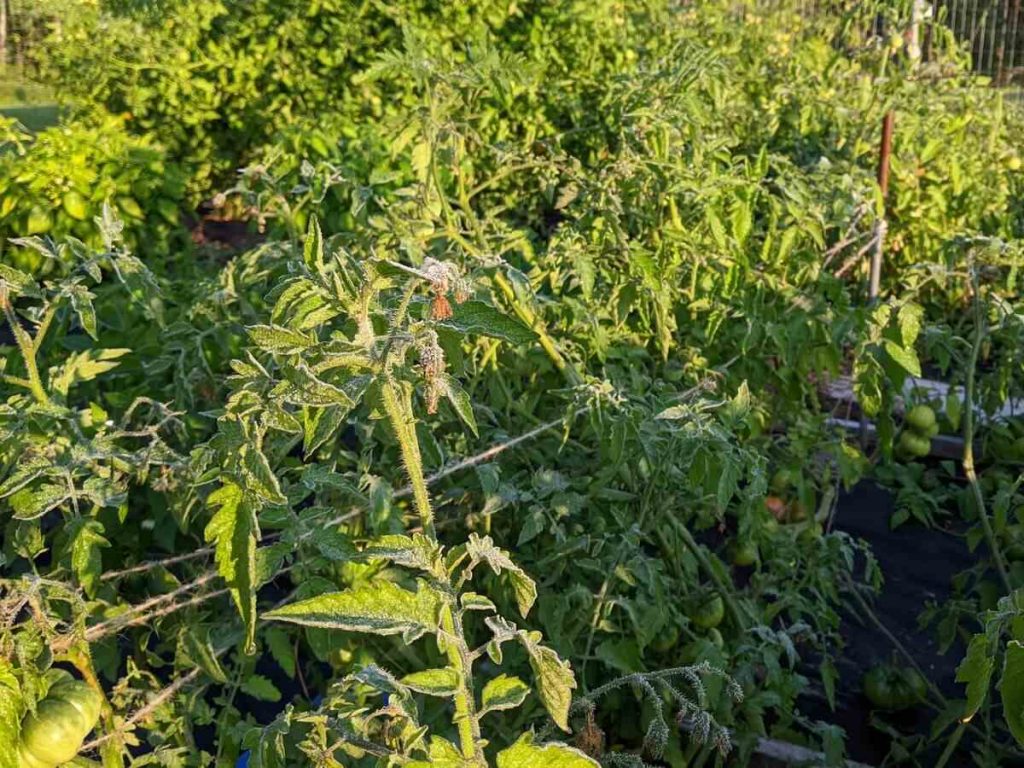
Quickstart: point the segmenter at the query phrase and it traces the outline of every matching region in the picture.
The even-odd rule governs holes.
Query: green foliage
[[[4,197],[0,210],[0,235],[4,239],[3,259],[33,274],[46,274],[62,266],[46,260],[41,252],[12,249],[5,243],[13,236],[47,236],[58,242],[71,235],[93,247],[101,245],[93,220],[107,203],[125,221],[123,235],[127,244],[149,256],[167,256],[173,234],[179,231],[180,206],[184,192],[184,180],[177,168],[166,160],[163,152],[146,139],[132,136],[116,117],[98,121],[75,121],[63,123],[32,136],[21,132],[13,121],[5,119],[0,129],[14,146],[0,156],[0,193]]]
[[[832,529],[837,494],[868,473],[897,487],[902,518],[930,523],[957,509],[970,526],[968,544],[998,542],[1011,587],[1024,585],[1024,559],[1009,558],[1019,535],[1019,424],[982,428],[977,480],[992,514],[954,483],[955,467],[888,460],[904,411],[931,396],[907,390],[919,376],[939,374],[974,390],[935,404],[941,430],[956,431],[1020,391],[1018,112],[963,76],[938,27],[934,59],[917,72],[874,32],[875,6],[835,16],[709,3],[696,7],[610,0],[562,3],[135,2],[70,3],[39,55],[53,84],[83,115],[33,140],[5,126],[10,144],[0,163],[18,183],[0,281],[7,327],[0,367],[0,511],[4,524],[0,621],[0,685],[19,690],[15,713],[0,710],[0,737],[9,739],[52,664],[71,664],[109,693],[94,750],[111,766],[132,754],[173,765],[230,764],[246,749],[255,767],[337,762],[355,766],[687,765],[733,743],[743,764],[764,737],[805,740],[839,762],[843,735],[800,714],[809,689],[836,706],[845,602],[882,585],[868,546]],[[151,272],[142,264],[166,242],[160,201],[181,202],[180,166],[193,202],[212,191],[215,217],[245,217],[263,238],[244,254],[199,250]],[[997,562],[984,558],[956,583],[956,599],[932,611],[945,646],[1006,592]],[[845,376],[878,427],[880,463],[844,438],[821,384]],[[960,673],[978,720],[1010,643],[1013,621],[973,644]],[[898,108],[890,200],[879,201],[874,179],[879,120]],[[886,210],[883,297],[869,306],[861,277]],[[947,706],[917,758],[930,765],[959,712]],[[39,200],[60,214],[46,238],[28,237],[27,217]],[[993,717],[992,754],[1015,758],[1011,737]],[[899,26],[904,9],[885,6],[878,22]],[[753,545],[760,556],[733,563],[735,544]],[[119,204],[129,188],[145,218]],[[63,195],[83,183],[86,207]]]

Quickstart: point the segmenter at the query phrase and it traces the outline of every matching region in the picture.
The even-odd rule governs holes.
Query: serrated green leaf
[[[481,698],[481,716],[487,712],[513,709],[521,705],[530,691],[529,686],[517,677],[502,674],[488,682],[484,687]]]
[[[496,611],[496,605],[488,597],[472,592],[466,592],[461,595],[460,601],[464,610],[471,610]]]
[[[14,513],[14,518],[22,520],[31,520],[39,518],[51,510],[57,507],[69,498],[69,489],[66,484],[44,483],[36,487],[23,487],[8,498]]]
[[[271,656],[289,678],[294,678],[296,674],[295,650],[293,646],[293,641],[285,630],[276,626],[269,626],[263,632],[263,637]]]
[[[203,670],[212,679],[221,683],[226,683],[228,678],[220,664],[211,642],[208,630],[201,634],[198,629],[186,626],[183,630],[183,650],[187,657],[187,661]]]
[[[400,681],[403,685],[417,692],[437,697],[446,697],[451,696],[459,689],[459,674],[453,669],[445,667],[418,671],[405,676]]]
[[[300,352],[314,345],[316,341],[312,336],[285,327],[270,325],[255,325],[247,328],[248,333],[254,344],[264,351],[280,354],[292,354]]]
[[[497,768],[599,768],[599,763],[577,749],[558,743],[549,743],[541,745],[533,745],[533,734],[526,733],[514,744],[497,755]]]
[[[1002,699],[1005,719],[1013,735],[1019,744],[1024,744],[1024,644],[1011,639],[1007,644],[1003,671],[999,687]]]
[[[362,558],[371,559],[376,558],[385,559],[397,564],[435,574],[440,566],[440,548],[432,541],[422,534],[404,535],[396,534],[382,536],[369,543],[361,553]]]
[[[294,405],[318,407],[340,406],[343,415],[356,404],[352,395],[344,389],[319,379],[304,365],[288,366],[283,371],[285,381],[280,382],[274,389],[273,394]]]
[[[30,458],[24,463],[17,466],[0,485],[0,498],[3,498],[19,490],[41,475],[51,465],[48,460],[36,458]]]
[[[988,691],[994,667],[994,655],[991,651],[991,644],[986,634],[977,634],[972,639],[968,647],[966,655],[958,667],[956,673],[956,681],[967,685],[966,700],[962,717],[967,720],[973,717],[983,703]]]
[[[69,538],[68,552],[70,556],[71,568],[78,582],[89,597],[94,597],[102,570],[101,548],[110,546],[109,542],[103,537],[104,527],[99,521],[91,519],[79,519],[71,523],[68,528]]]
[[[267,678],[261,675],[255,674],[248,677],[241,686],[241,691],[245,694],[264,701],[275,702],[281,700],[281,694],[277,687]]]
[[[0,263],[0,282],[7,284],[9,294],[13,296],[21,295],[33,298],[42,298],[42,294],[37,283],[33,280],[31,276],[11,266]]]
[[[492,306],[480,301],[467,301],[461,304],[454,304],[452,317],[442,324],[464,334],[478,334],[507,341],[513,344],[526,344],[537,340],[536,333],[516,319],[505,315]]]
[[[474,436],[478,436],[478,430],[469,394],[450,376],[443,376],[442,383],[446,397],[459,417],[468,427]]]
[[[912,348],[904,348],[889,339],[884,339],[883,343],[886,351],[893,360],[901,367],[913,376],[918,377],[922,375],[919,359]]]
[[[309,456],[334,437],[338,430],[343,425],[348,410],[338,407],[328,407],[326,408],[306,408],[303,412],[303,420],[304,434],[303,451],[305,455]]]
[[[439,611],[444,598],[441,594],[420,580],[414,593],[391,582],[378,580],[364,583],[345,591],[325,594],[283,607],[266,614],[267,619],[291,622],[306,626],[329,628],[383,635],[403,634],[409,642],[426,633],[436,631]]]
[[[915,304],[905,304],[900,308],[897,320],[903,347],[907,349],[912,349],[920,333],[922,326],[923,308]]]
[[[532,640],[528,633],[520,632],[519,637],[528,654],[538,694],[548,713],[557,726],[565,731],[569,732],[568,715],[572,697],[572,691],[577,687],[574,674],[568,662],[562,660],[555,651]]]
[[[250,446],[244,449],[240,459],[240,469],[246,489],[271,504],[287,504],[287,499],[282,492],[276,476],[272,470],[265,455],[256,446]]]
[[[204,531],[205,542],[215,544],[215,559],[220,574],[225,580],[242,618],[246,631],[245,648],[248,653],[255,649],[256,590],[256,546],[260,533],[255,511],[242,489],[233,483],[228,482],[209,496],[209,505],[217,509]]]
[[[312,271],[320,273],[324,270],[324,245],[322,231],[317,217],[315,215],[310,217],[307,229],[307,235],[304,242],[303,253],[304,264]]]
[[[486,562],[496,574],[508,573],[516,597],[517,605],[521,615],[525,618],[531,609],[537,595],[536,586],[532,579],[518,566],[511,559],[507,552],[495,546],[491,538],[487,536],[481,537],[474,533],[470,535],[467,545],[467,553],[474,562]]]
[[[62,365],[51,370],[51,384],[53,389],[66,396],[74,384],[78,383],[87,382],[119,365],[118,359],[131,351],[125,348],[115,348],[113,349],[93,349],[71,354]]]

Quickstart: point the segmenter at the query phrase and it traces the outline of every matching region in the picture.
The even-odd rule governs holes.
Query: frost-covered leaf
[[[44,483],[36,487],[24,487],[11,495],[9,501],[14,512],[14,518],[22,520],[30,520],[38,518],[60,505],[69,497],[70,490],[66,483]]]
[[[311,626],[384,635],[402,634],[408,642],[436,629],[439,611],[444,596],[423,582],[418,582],[416,592],[407,590],[391,582],[378,580],[360,584],[348,590],[322,595],[282,607],[266,614],[266,618]]]
[[[491,711],[498,711],[516,708],[522,704],[529,692],[529,686],[517,677],[503,674],[487,682],[483,690],[481,700],[481,715]]]
[[[245,649],[248,653],[254,649],[256,610],[256,546],[260,533],[255,511],[240,487],[228,482],[209,496],[209,505],[217,509],[204,531],[205,542],[215,544],[215,559],[220,574],[225,580],[242,618],[246,631]]]
[[[455,670],[446,667],[440,668],[423,670],[412,673],[402,678],[400,682],[407,687],[417,692],[438,697],[445,697],[453,695],[459,687],[459,676]]]
[[[369,543],[361,553],[363,558],[376,558],[385,559],[397,564],[431,573],[437,572],[440,561],[440,548],[428,538],[420,533],[409,536],[396,534],[382,536]]]
[[[573,690],[577,687],[574,674],[569,664],[560,658],[554,650],[539,644],[539,632],[536,639],[530,634],[523,632],[518,634],[528,654],[538,694],[547,711],[558,727],[569,732],[568,715]]]
[[[298,353],[308,348],[316,343],[315,338],[307,334],[284,327],[271,325],[255,325],[247,328],[248,333],[254,344],[261,349],[271,353],[286,354]]]
[[[599,768],[599,764],[584,753],[576,749],[560,743],[533,744],[533,734],[526,733],[514,744],[497,755],[497,768]]]
[[[89,597],[94,596],[102,570],[101,548],[110,546],[109,542],[103,537],[104,527],[98,520],[80,518],[71,522],[67,530],[69,539],[68,548],[72,570],[77,580]]]
[[[487,597],[474,592],[466,592],[461,595],[460,601],[463,609],[468,610],[497,611],[496,605]]]
[[[467,546],[467,553],[474,562],[486,562],[496,574],[508,573],[512,584],[520,614],[525,618],[528,614],[537,596],[536,586],[533,580],[518,566],[511,559],[507,552],[495,546],[493,540],[488,536],[480,537],[476,534],[470,534]]]
[[[271,504],[287,504],[287,499],[282,492],[276,476],[272,470],[266,457],[257,446],[247,446],[243,450],[240,460],[240,470],[246,489]]]

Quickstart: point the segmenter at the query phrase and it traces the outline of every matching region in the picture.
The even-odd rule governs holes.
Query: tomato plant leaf
[[[991,649],[992,644],[987,634],[976,634],[970,641],[966,655],[956,670],[956,682],[966,683],[966,698],[962,718],[967,721],[974,716],[982,705],[987,694],[993,672],[995,659]]]
[[[246,633],[244,646],[247,652],[254,650],[256,611],[256,548],[259,531],[255,510],[240,487],[227,481],[222,487],[210,495],[208,503],[217,510],[206,527],[204,534],[206,542],[215,544],[215,559],[220,574],[225,580],[242,618]]]
[[[489,712],[513,709],[521,705],[530,691],[529,686],[517,677],[502,674],[489,681],[484,687],[481,697],[481,716]]]
[[[1019,743],[1024,744],[1024,644],[1011,639],[1007,644],[1004,665],[999,686],[1003,704],[1005,718],[1012,734]]]
[[[569,731],[568,714],[573,692],[576,687],[575,676],[568,662],[561,659],[554,650],[540,644],[538,639],[529,633],[521,632],[518,636],[527,652],[539,696],[547,711],[558,727],[565,731]]]
[[[400,680],[401,684],[417,692],[437,697],[445,697],[452,696],[459,687],[459,676],[455,670],[446,667],[417,671],[405,676]]]
[[[516,345],[527,344],[537,339],[537,334],[521,322],[502,313],[492,306],[481,301],[472,300],[453,305],[453,316],[442,325],[467,334],[478,334],[506,341]]]
[[[474,563],[485,562],[498,575],[507,572],[511,581],[520,614],[525,618],[531,609],[537,597],[537,592],[535,583],[522,569],[513,562],[507,552],[495,546],[490,536],[480,537],[476,533],[471,533],[467,545],[467,552]]]
[[[402,634],[408,643],[437,628],[438,615],[444,596],[420,580],[414,593],[391,582],[378,580],[360,584],[350,590],[325,594],[279,608],[266,614],[267,619],[291,622],[307,626],[338,629],[382,635]]]
[[[596,768],[599,764],[584,753],[576,749],[560,743],[533,744],[533,735],[528,733],[522,735],[517,742],[497,755],[497,768]]]

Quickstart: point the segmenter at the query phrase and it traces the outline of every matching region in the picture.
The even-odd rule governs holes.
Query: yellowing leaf
[[[532,734],[526,733],[517,742],[497,755],[497,768],[597,768],[599,764],[584,753],[576,749],[560,743],[552,743],[537,745],[532,743]]]
[[[400,682],[407,687],[417,692],[439,697],[445,697],[453,695],[459,687],[459,677],[456,671],[446,667],[447,668],[428,669],[412,673],[404,677]]]
[[[520,706],[528,694],[530,689],[523,681],[516,677],[503,674],[487,682],[483,690],[481,701],[482,706],[481,715],[488,712],[512,709]]]
[[[384,635],[402,634],[408,642],[427,632],[436,630],[439,610],[443,600],[442,595],[421,581],[414,593],[391,582],[379,580],[360,584],[349,590],[321,595],[283,607],[266,614],[266,618],[311,626]]]

